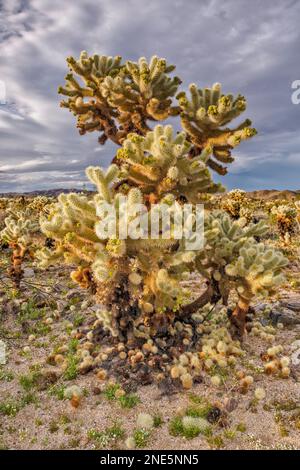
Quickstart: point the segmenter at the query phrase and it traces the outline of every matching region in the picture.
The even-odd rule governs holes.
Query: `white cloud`
[[[49,159],[45,159],[41,160],[37,159],[32,159],[34,160],[29,160],[24,162],[13,165],[7,164],[1,165],[1,161],[0,164],[0,170],[1,172],[8,171],[6,172],[11,172],[15,170],[27,170],[27,171],[31,170],[37,166],[41,166],[46,164],[51,160]]]
[[[78,55],[82,49],[112,55],[118,54],[134,59],[142,55],[150,56],[155,53],[165,57],[177,64],[177,74],[183,78],[185,87],[192,81],[204,86],[220,80],[224,85],[225,91],[241,92],[248,97],[249,105],[248,113],[260,132],[260,137],[243,144],[232,167],[232,175],[223,180],[231,186],[247,187],[265,175],[267,184],[278,184],[280,174],[286,187],[297,185],[294,175],[299,146],[299,119],[300,107],[292,106],[290,84],[300,77],[298,56],[300,3],[294,0],[275,0],[270,4],[261,1],[233,0],[166,0],[162,2],[158,0],[109,0],[70,2],[59,0],[4,0],[0,13],[1,70],[0,79],[5,81],[7,92],[7,105],[0,108],[0,126],[1,136],[0,159],[3,171],[9,172],[9,178],[1,176],[0,187],[31,189],[37,186],[72,184],[81,184],[85,180],[84,167],[90,164],[107,164],[114,154],[113,144],[95,148],[97,135],[80,137],[76,130],[74,117],[65,110],[59,108],[58,85],[63,83],[67,69],[64,58],[69,55]],[[45,174],[52,171],[50,179]]]

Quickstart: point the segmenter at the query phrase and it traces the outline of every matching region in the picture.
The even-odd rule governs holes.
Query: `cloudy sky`
[[[97,146],[97,135],[78,136],[73,116],[59,106],[60,98],[57,94],[57,87],[64,82],[66,71],[65,57],[71,55],[78,56],[81,50],[108,55],[118,55],[134,60],[141,56],[159,55],[178,65],[176,73],[184,80],[185,88],[192,81],[203,87],[218,81],[222,83],[224,91],[245,94],[248,100],[247,116],[252,119],[260,135],[244,144],[235,152],[236,160],[227,176],[221,180],[229,188],[238,187],[248,189],[272,188],[281,189],[300,189],[300,105],[291,104],[291,85],[294,80],[300,80],[300,0],[190,0],[25,0],[0,0],[0,94],[5,82],[7,102],[0,104],[0,192],[62,187],[82,187],[85,182],[84,168],[89,164],[107,165],[114,153],[114,145]]]

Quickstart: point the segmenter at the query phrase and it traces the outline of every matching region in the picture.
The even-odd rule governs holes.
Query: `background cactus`
[[[297,212],[297,220],[298,226],[300,229],[300,201],[296,201],[295,204]]]
[[[228,193],[221,203],[221,208],[227,212],[235,219],[242,217],[246,218],[249,223],[253,218],[253,203],[247,196],[245,191],[240,189],[234,189]]]
[[[275,220],[280,237],[283,242],[288,243],[295,232],[297,228],[297,206],[292,203],[287,204],[283,204],[278,206],[273,207],[271,211],[271,215]]]
[[[6,217],[4,221],[5,227],[0,233],[0,238],[2,242],[7,242],[12,251],[11,260],[11,266],[9,270],[9,274],[13,282],[15,288],[19,289],[23,273],[22,264],[26,253],[29,252],[29,248],[32,242],[32,235],[37,229],[36,223],[31,220],[26,211],[22,212],[17,212],[13,215]]]
[[[0,203],[1,208],[4,209],[7,216],[3,220],[3,228],[0,232],[0,239],[2,243],[2,247],[9,246],[12,251],[11,262],[9,273],[13,281],[15,287],[19,290],[23,273],[22,266],[24,259],[27,253],[32,259],[35,251],[36,244],[40,245],[44,243],[44,236],[41,235],[39,223],[39,218],[42,214],[46,215],[54,199],[44,196],[38,196],[34,198],[26,198],[22,196],[14,198],[1,198]]]

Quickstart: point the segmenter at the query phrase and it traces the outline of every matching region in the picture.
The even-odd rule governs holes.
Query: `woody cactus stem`
[[[176,316],[181,319],[186,318],[199,310],[209,303],[215,303],[219,301],[222,297],[220,293],[217,284],[213,279],[212,282],[209,282],[205,291],[191,303],[183,305],[177,313]]]
[[[111,327],[120,341],[125,341],[127,342],[134,339],[133,326],[134,322],[141,313],[137,301],[131,301],[129,289],[128,280],[124,275],[106,300],[106,306],[111,315]]]
[[[244,334],[246,331],[246,320],[250,305],[250,300],[242,297],[240,297],[234,310],[231,314],[230,316],[230,320],[233,328],[233,331],[234,335],[239,336],[237,337],[243,338]]]
[[[9,270],[9,274],[13,282],[14,287],[19,290],[23,274],[22,265],[26,252],[26,248],[16,243],[11,243],[10,246],[11,249],[12,247],[11,265],[12,264],[10,269]]]

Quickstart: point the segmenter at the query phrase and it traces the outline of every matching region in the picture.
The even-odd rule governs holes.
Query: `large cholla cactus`
[[[89,288],[106,307],[97,314],[104,328],[123,341],[127,341],[132,345],[136,339],[143,341],[162,335],[170,337],[180,330],[178,323],[193,324],[193,313],[220,300],[226,305],[231,291],[235,290],[238,296],[238,303],[230,318],[241,336],[244,332],[247,310],[254,295],[267,293],[282,280],[280,270],[287,263],[280,253],[257,242],[255,238],[267,230],[262,223],[245,225],[245,219],[233,220],[225,213],[214,211],[206,214],[203,227],[204,237],[203,245],[196,248],[187,248],[196,236],[188,230],[181,238],[176,235],[179,214],[185,202],[192,204],[191,224],[194,228],[198,218],[195,203],[207,200],[207,195],[221,192],[223,188],[211,180],[210,168],[222,175],[227,172],[225,165],[234,161],[230,151],[241,142],[257,133],[248,119],[233,129],[225,127],[246,109],[246,99],[241,96],[223,95],[219,84],[200,90],[193,83],[190,87],[190,100],[183,91],[177,95],[178,102],[175,106],[172,99],[182,81],[169,75],[175,68],[155,56],[148,62],[143,57],[137,63],[129,61],[122,65],[121,57],[89,56],[84,51],[77,62],[72,56],[67,61],[71,70],[66,79],[66,86],[58,90],[69,98],[61,104],[74,113],[81,134],[95,130],[102,132],[99,141],[103,145],[108,138],[121,146],[108,169],[89,167],[85,173],[98,190],[94,195],[78,194],[59,195],[57,204],[52,206],[49,215],[41,220],[42,231],[56,242],[56,250],[44,249],[38,254],[42,267],[61,260],[78,267],[71,274],[72,279],[85,288]],[[130,230],[135,219],[134,210],[137,204],[143,207],[141,218],[144,222],[140,235],[156,216],[160,221],[160,229],[156,237],[135,237]],[[195,298],[181,283],[192,273],[198,273],[206,283],[206,290]],[[175,133],[171,125],[150,127],[151,121],[159,121],[175,115],[180,116],[183,131]],[[119,229],[113,235],[104,231],[105,224]],[[161,215],[167,209],[169,224],[164,226]],[[80,77],[81,83],[74,77],[74,73]]]
[[[7,242],[12,251],[11,264],[9,271],[10,276],[14,284],[15,288],[19,289],[23,274],[22,265],[25,256],[29,249],[32,242],[32,234],[36,231],[38,227],[37,223],[33,222],[30,217],[28,211],[15,212],[4,219],[5,227],[0,233],[0,238],[3,242]]]

